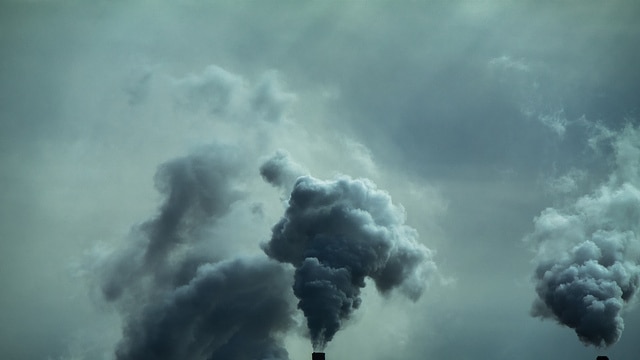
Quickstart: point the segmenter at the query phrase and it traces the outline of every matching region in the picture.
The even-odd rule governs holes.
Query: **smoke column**
[[[417,241],[418,231],[404,224],[405,214],[402,208],[393,204],[389,195],[367,180],[353,179],[343,176],[331,181],[323,181],[305,175],[296,181],[283,217],[272,229],[272,238],[262,246],[269,256],[279,261],[292,264],[296,268],[293,289],[299,300],[298,306],[305,314],[314,350],[322,350],[340,328],[342,324],[361,304],[360,291],[365,285],[365,277],[372,279],[380,293],[385,294],[397,288],[412,299],[417,300],[423,292],[429,274],[436,270],[430,251]],[[277,174],[270,177],[278,180]],[[277,170],[277,166],[270,169]]]
[[[99,268],[101,295],[120,312],[123,320],[123,336],[116,350],[116,360],[237,359],[289,359],[280,339],[291,325],[294,309],[290,287],[292,274],[280,264],[265,257],[242,257],[225,259],[225,242],[234,240],[212,238],[207,228],[213,226],[230,211],[232,205],[245,196],[240,181],[242,160],[235,149],[213,145],[189,156],[170,161],[160,166],[155,178],[157,188],[166,197],[157,216],[133,229],[125,246],[106,257]],[[216,254],[201,244],[215,242]]]
[[[619,340],[624,329],[623,313],[627,305],[636,296],[640,283],[640,256],[638,235],[640,231],[640,191],[637,187],[639,157],[629,155],[638,154],[640,139],[636,130],[627,127],[614,145],[618,168],[609,181],[592,194],[581,198],[568,208],[561,210],[550,208],[543,211],[535,220],[535,230],[528,237],[538,245],[534,278],[537,296],[532,307],[532,316],[552,319],[563,325],[573,329],[582,343],[599,347],[612,345]]]

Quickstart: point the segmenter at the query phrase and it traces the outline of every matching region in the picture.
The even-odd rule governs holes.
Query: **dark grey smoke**
[[[124,337],[115,354],[118,360],[229,359],[288,359],[287,351],[280,345],[279,337],[292,325],[292,306],[285,295],[289,292],[289,274],[278,264],[264,258],[242,258],[201,266],[192,280],[187,284],[179,287],[161,299],[151,304],[140,313],[129,319],[124,330]]]
[[[305,313],[314,349],[321,350],[331,340],[342,324],[361,303],[360,292],[365,285],[365,277],[372,279],[381,293],[387,293],[396,287],[415,301],[421,294],[426,284],[426,278],[435,268],[430,251],[418,242],[416,230],[404,224],[405,216],[402,208],[392,204],[390,196],[385,192],[377,189],[373,183],[367,180],[354,180],[348,177],[340,177],[333,181],[324,181],[307,176],[298,179],[292,192],[284,217],[273,227],[271,240],[264,245],[265,252],[274,259],[292,264],[296,267],[294,293],[299,299],[298,307]]]
[[[178,245],[199,240],[198,232],[228,212],[232,204],[243,196],[242,190],[238,188],[236,178],[240,172],[237,150],[221,146],[211,146],[202,149],[189,156],[173,160],[161,165],[155,176],[155,184],[158,191],[166,197],[158,215],[154,218],[134,228],[129,236],[130,244],[108,260],[107,269],[103,274],[102,290],[106,299],[112,301],[118,299],[126,287],[139,288],[135,283],[150,275],[154,280],[153,289],[168,284],[166,276],[175,276],[175,269],[165,264],[168,255]]]
[[[155,178],[156,187],[166,197],[156,217],[134,228],[125,247],[109,255],[101,268],[101,288],[104,299],[113,304],[123,317],[123,336],[116,350],[116,358],[122,360],[167,359],[288,359],[288,354],[281,344],[281,335],[290,327],[294,311],[290,283],[291,275],[282,265],[265,257],[241,258],[220,260],[225,257],[223,241],[231,242],[235,239],[214,239],[207,230],[229,212],[233,204],[244,196],[241,184],[242,162],[235,149],[213,145],[186,157],[170,161],[160,166]],[[204,252],[198,244],[218,241],[220,253]]]
[[[279,151],[264,162],[259,169],[263,179],[272,185],[281,189],[288,194],[290,193],[297,179],[298,178],[306,173],[305,169],[290,159],[287,153]]]
[[[629,183],[613,190],[604,185],[596,194],[582,198],[568,210],[563,212],[552,208],[546,209],[535,221],[535,232],[529,236],[540,244],[535,274],[537,298],[532,306],[532,315],[555,320],[562,325],[572,328],[583,343],[599,347],[612,345],[620,339],[624,328],[622,315],[626,306],[637,294],[640,283],[640,267],[638,263],[638,231],[640,227],[640,191]]]

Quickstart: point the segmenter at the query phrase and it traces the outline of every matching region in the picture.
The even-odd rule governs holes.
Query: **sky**
[[[640,22],[640,6],[634,0],[487,1],[157,1],[7,0],[0,2],[0,353],[5,359],[303,359],[321,347],[330,359],[592,359],[603,354],[613,359],[634,359],[639,351],[640,215]]]

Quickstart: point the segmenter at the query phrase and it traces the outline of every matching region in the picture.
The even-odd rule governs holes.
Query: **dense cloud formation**
[[[265,252],[274,259],[292,264],[296,267],[294,293],[300,300],[298,306],[305,314],[314,349],[322,350],[340,328],[342,324],[361,303],[360,292],[365,285],[365,278],[371,278],[380,292],[385,293],[397,288],[414,300],[420,296],[426,284],[426,277],[435,270],[430,251],[417,241],[417,231],[404,224],[405,218],[403,209],[393,204],[389,195],[385,192],[377,189],[373,183],[367,180],[355,180],[348,177],[341,177],[332,181],[324,181],[307,176],[297,179],[284,216],[273,228],[271,240],[264,245]]]
[[[634,183],[637,179],[637,161],[629,163],[626,155],[630,152],[637,152],[638,139],[636,131],[627,128],[614,145],[617,150],[619,173],[635,175],[621,177],[614,175],[609,184],[604,185],[593,195],[582,197],[568,209],[560,210],[549,208],[543,211],[535,220],[535,232],[529,236],[539,244],[535,275],[537,298],[533,304],[532,313],[536,317],[556,319],[560,324],[573,328],[583,343],[598,346],[609,346],[620,340],[624,327],[622,315],[626,305],[634,298],[640,285],[640,260],[638,251],[640,227],[640,192]],[[627,180],[620,186],[614,184],[621,180]]]
[[[293,310],[289,297],[290,275],[281,265],[265,258],[248,257],[219,261],[220,255],[197,251],[191,246],[199,242],[216,240],[203,236],[203,230],[225,215],[244,192],[238,188],[239,160],[235,149],[218,146],[212,146],[186,157],[170,161],[160,166],[156,176],[156,187],[166,197],[158,216],[134,229],[130,237],[128,246],[107,257],[102,268],[102,293],[107,301],[114,303],[124,318],[123,337],[116,351],[117,360],[164,359],[288,359],[287,351],[280,344],[280,335],[291,325]]]

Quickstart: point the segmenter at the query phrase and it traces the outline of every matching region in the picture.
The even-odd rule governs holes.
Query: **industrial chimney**
[[[325,353],[321,352],[313,352],[312,355],[312,360],[325,360]]]
[[[608,360],[610,359],[606,356],[597,356],[596,360]]]

